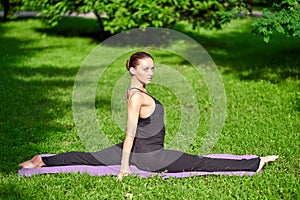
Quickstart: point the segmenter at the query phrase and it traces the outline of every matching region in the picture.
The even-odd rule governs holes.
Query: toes
[[[260,172],[265,165],[270,162],[272,162],[278,159],[280,157],[277,155],[271,155],[273,156],[269,156],[261,157],[261,160],[258,168],[256,172]]]
[[[278,155],[274,156],[276,155],[272,156],[267,156],[266,162],[272,162],[278,159],[280,157]]]
[[[32,168],[33,166],[31,162],[29,161],[25,161],[27,162],[20,163],[19,166],[21,166],[23,168]]]

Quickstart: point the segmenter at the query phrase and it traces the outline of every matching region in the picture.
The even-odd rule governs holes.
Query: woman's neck
[[[130,88],[137,88],[145,91],[146,90],[146,86],[147,85],[143,84],[134,77],[132,77],[131,81]]]

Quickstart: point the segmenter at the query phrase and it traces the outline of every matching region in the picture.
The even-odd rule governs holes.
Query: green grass
[[[0,99],[0,157],[0,199],[126,199],[126,194],[133,194],[133,199],[299,199],[299,102],[300,98],[299,85],[299,39],[287,38],[282,35],[275,35],[269,44],[264,44],[261,37],[249,34],[250,20],[235,20],[221,31],[207,31],[193,32],[187,24],[181,23],[174,28],[196,39],[210,54],[221,72],[227,96],[227,113],[225,125],[218,141],[210,153],[253,154],[261,155],[276,154],[280,155],[280,159],[266,167],[263,174],[252,176],[208,176],[174,179],[127,177],[121,182],[117,182],[114,176],[92,177],[88,175],[72,174],[40,175],[27,178],[17,176],[18,163],[41,153],[60,153],[68,151],[86,151],[73,122],[72,105],[72,96],[73,86],[77,72],[82,62],[99,41],[94,39],[97,24],[92,20],[73,18],[64,20],[60,26],[54,30],[44,27],[40,20],[29,19],[0,24]],[[124,134],[114,122],[111,112],[111,93],[116,81],[125,71],[121,57],[107,71],[99,84],[96,102],[97,114],[102,123],[103,130],[113,142],[120,142]],[[197,153],[201,145],[201,139],[208,127],[210,106],[209,96],[202,80],[198,80],[193,71],[186,67],[187,63],[180,58],[154,49],[150,51],[157,61],[162,61],[180,71],[187,77],[197,94],[202,116],[196,139],[189,149],[189,153]],[[166,106],[167,144],[172,138],[172,133],[178,129],[179,118],[178,101],[171,91],[158,85],[149,85],[149,91]],[[85,30],[78,28],[79,23]]]

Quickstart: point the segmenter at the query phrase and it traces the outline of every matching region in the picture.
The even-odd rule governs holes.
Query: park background
[[[193,199],[299,199],[299,70],[300,41],[299,36],[299,4],[295,1],[262,1],[200,1],[140,1],[117,1],[109,4],[105,1],[75,1],[75,5],[67,1],[58,1],[50,5],[45,1],[8,1],[2,0],[1,9],[6,10],[5,3],[11,3],[9,12],[3,12],[0,25],[0,98],[0,145],[1,149],[0,174],[0,199]],[[18,176],[18,163],[41,153],[60,153],[68,151],[86,151],[74,124],[72,109],[72,93],[77,71],[86,57],[103,40],[119,32],[133,28],[150,26],[172,28],[194,39],[205,48],[219,68],[226,91],[227,101],[227,116],[220,138],[211,153],[251,154],[262,155],[276,154],[280,156],[278,161],[266,166],[263,173],[253,176],[204,176],[179,179],[172,178],[164,179],[155,176],[145,179],[137,177],[127,177],[121,182],[117,182],[115,176],[95,177],[84,174],[70,174],[40,175],[27,178]],[[115,123],[111,111],[111,92],[118,78],[126,72],[121,58],[111,65],[99,84],[95,101],[97,113],[104,131],[113,142],[119,142],[125,135]],[[193,71],[189,71],[189,64],[179,57],[152,49],[150,51],[158,61],[163,61],[185,75],[197,93],[200,111],[207,117],[201,118],[198,136],[189,149],[188,153],[197,153],[201,145],[201,139],[207,128],[210,117],[211,102],[203,80],[198,80]],[[158,85],[150,85],[148,91],[159,98],[166,107],[167,143],[172,137],[172,133],[177,130],[180,119],[180,111],[176,97],[171,91]],[[39,16],[26,16],[24,14],[38,9],[43,13]],[[83,15],[76,16],[77,11]],[[94,18],[90,13],[97,14]],[[268,9],[262,13],[263,8]]]

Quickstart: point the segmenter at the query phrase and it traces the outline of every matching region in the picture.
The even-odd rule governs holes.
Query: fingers
[[[130,175],[130,171],[126,171],[126,172],[121,170],[119,174],[117,176],[117,181],[122,181],[123,177],[129,176]]]
[[[123,175],[122,174],[118,174],[117,177],[117,181],[122,181]]]

